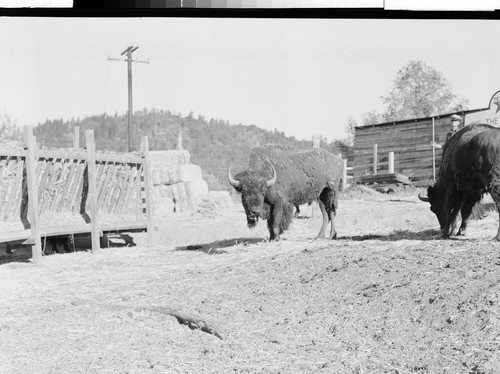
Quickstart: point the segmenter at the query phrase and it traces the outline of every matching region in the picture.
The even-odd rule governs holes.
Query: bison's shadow
[[[220,240],[209,243],[198,244],[194,244],[186,246],[177,247],[175,250],[178,251],[197,251],[212,255],[215,254],[223,254],[228,252],[223,248],[226,248],[238,245],[242,245],[244,246],[253,244],[262,243],[266,242],[266,239],[258,238],[234,238],[232,239],[228,239]]]
[[[441,239],[441,235],[440,230],[430,229],[421,231],[400,230],[396,230],[391,233],[387,235],[376,235],[372,234],[356,236],[351,236],[339,237],[338,239],[357,241],[375,240],[386,241],[413,240],[434,240]]]

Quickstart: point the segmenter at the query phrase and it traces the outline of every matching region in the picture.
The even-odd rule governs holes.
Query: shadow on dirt
[[[203,252],[211,255],[228,253],[223,249],[234,246],[239,245],[247,246],[248,245],[266,242],[266,240],[259,238],[237,238],[235,239],[228,239],[211,242],[212,243],[197,244],[179,247],[174,250],[179,251],[194,251]]]
[[[441,239],[441,235],[440,230],[430,229],[416,232],[408,230],[397,230],[387,235],[367,235],[344,237],[339,237],[338,239],[357,241],[375,240],[386,241],[413,240],[437,240]]]
[[[301,220],[308,220],[314,218],[310,216],[296,216],[298,217],[294,217],[294,219]]]

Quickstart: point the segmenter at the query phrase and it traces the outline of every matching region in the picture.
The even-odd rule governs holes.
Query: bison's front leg
[[[455,225],[458,215],[460,211],[460,206],[456,206],[451,209],[451,212],[442,231],[442,237],[445,238],[449,238],[450,235],[452,235],[454,230],[456,226]]]
[[[268,227],[270,234],[270,240],[278,240],[283,231],[282,228],[283,211],[284,207],[282,203],[271,206],[270,214],[267,221]]]

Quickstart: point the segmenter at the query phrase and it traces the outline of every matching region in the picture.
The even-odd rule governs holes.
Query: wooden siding
[[[373,174],[373,152],[374,144],[377,144],[377,173],[388,173],[388,152],[394,152],[394,173],[401,174],[410,177],[412,181],[421,183],[427,181],[432,184],[433,172],[433,155],[431,143],[432,139],[432,117],[413,121],[408,121],[391,124],[385,124],[355,128],[353,178],[358,181],[362,175]],[[450,115],[434,117],[435,135],[435,142],[443,145],[450,129]],[[441,157],[441,149],[435,149],[436,172],[439,168]]]

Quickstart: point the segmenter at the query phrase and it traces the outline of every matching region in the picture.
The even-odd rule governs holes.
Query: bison
[[[440,224],[443,237],[447,238],[452,234],[454,223],[460,212],[462,220],[457,235],[464,235],[474,205],[479,202],[484,194],[489,192],[495,203],[496,207],[500,209],[500,129],[489,125],[478,124],[466,126],[456,133],[446,142],[443,149],[441,165],[437,180],[434,185],[428,187],[427,196],[419,196],[420,200],[431,203],[431,209],[436,215]],[[494,239],[500,241],[500,225]]]
[[[247,224],[251,228],[257,224],[259,218],[266,219],[271,240],[277,240],[284,231],[288,229],[292,219],[294,206],[318,200],[323,218],[322,226],[317,237],[324,238],[329,221],[331,226],[329,238],[334,239],[337,235],[334,224],[334,219],[337,210],[339,185],[343,167],[341,159],[322,149],[315,149],[301,150],[285,145],[265,145],[252,149],[248,169],[232,177],[231,166],[228,171],[228,181],[236,190],[242,194],[242,202],[247,218]]]

